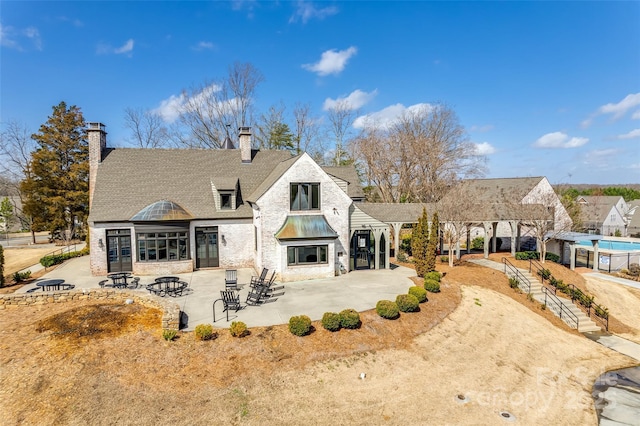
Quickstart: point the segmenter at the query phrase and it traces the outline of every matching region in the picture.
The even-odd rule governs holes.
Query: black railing
[[[531,293],[531,284],[529,280],[507,259],[503,256],[502,261],[504,265],[504,273],[508,276],[517,280],[518,281],[518,285],[521,289],[527,293]]]
[[[576,314],[575,314],[555,295],[546,287],[542,286],[542,291],[544,295],[544,304],[569,325],[574,326],[575,330],[579,328],[579,320]]]
[[[544,268],[544,267],[538,260],[534,259],[529,259],[529,271],[531,274],[539,276],[541,280],[543,287],[545,287],[549,290],[553,292],[554,296],[556,294],[557,290],[556,286],[554,286],[550,279],[552,277],[549,270]],[[545,283],[545,280],[549,280],[551,286],[547,286]]]
[[[586,294],[579,288],[572,284],[567,284],[566,287],[570,297],[573,302],[578,302],[578,306],[582,308],[587,313],[588,317],[593,318],[601,323],[608,332],[608,321],[609,317],[608,310],[602,307],[594,302],[594,296],[590,296]]]

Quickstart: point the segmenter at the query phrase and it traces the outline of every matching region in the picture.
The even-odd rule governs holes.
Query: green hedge
[[[525,251],[523,252],[517,252],[515,255],[515,259],[520,260],[527,260],[532,259],[539,260],[540,256],[539,252],[535,251]],[[560,263],[560,259],[559,255],[553,253],[547,252],[545,255],[545,259],[556,263]]]
[[[438,282],[442,281],[441,280],[441,276],[442,276],[439,272],[435,271],[430,271],[432,272],[427,272],[424,277],[425,280],[428,279],[434,280]]]
[[[342,328],[352,329],[356,329],[360,327],[361,323],[360,317],[358,312],[353,309],[345,309],[339,313],[340,320],[340,324]]]
[[[432,279],[425,279],[424,282],[424,289],[429,292],[436,293],[440,292],[440,284],[439,282]]]
[[[40,264],[46,268],[52,266],[62,263],[66,260],[77,257],[83,256],[89,254],[89,249],[90,248],[86,247],[79,251],[63,253],[61,254],[51,255],[45,256],[40,259]]]
[[[422,303],[428,301],[427,296],[427,292],[424,288],[417,286],[413,286],[408,289],[408,294],[412,295],[418,299],[419,303]]]
[[[387,300],[379,300],[376,305],[376,313],[383,318],[390,319],[394,319],[399,317],[399,310],[397,305],[395,302]]]
[[[399,311],[404,312],[415,312],[419,310],[419,303],[418,299],[414,296],[409,294],[401,294],[397,296],[396,301]]]
[[[324,328],[329,331],[336,331],[340,330],[341,326],[340,316],[338,313],[330,312],[325,312],[321,320],[321,323]]]

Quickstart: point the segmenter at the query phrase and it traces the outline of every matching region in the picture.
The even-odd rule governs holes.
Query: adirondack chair
[[[236,290],[238,289],[237,278],[237,270],[233,269],[229,270],[225,270],[225,286],[226,290]]]
[[[250,287],[254,288],[257,286],[264,284],[264,282],[268,273],[268,269],[267,268],[263,268],[261,273],[259,277],[253,276],[252,276],[250,284]]]
[[[220,292],[222,297],[213,302],[213,321],[215,324],[215,306],[218,301],[221,301],[223,304],[223,312],[226,312],[227,322],[229,321],[229,310],[233,310],[236,312],[244,307],[241,305],[239,293],[235,291],[231,290],[224,290]]]

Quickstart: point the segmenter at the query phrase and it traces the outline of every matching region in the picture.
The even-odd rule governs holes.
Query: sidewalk
[[[634,288],[640,289],[640,282],[630,280],[618,277],[615,277],[610,275],[597,272],[587,273],[582,274],[582,275],[591,277],[612,282]]]

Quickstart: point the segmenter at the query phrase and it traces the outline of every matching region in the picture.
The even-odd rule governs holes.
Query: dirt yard
[[[252,328],[249,336],[238,339],[223,330],[214,341],[196,342],[192,333],[181,333],[174,343],[161,339],[160,312],[135,305],[116,306],[93,303],[12,309],[0,311],[0,425],[27,424],[105,425],[110,424],[167,424],[192,425],[213,423],[298,425],[303,424],[493,424],[501,422],[500,410],[511,412],[520,424],[597,424],[591,390],[595,378],[607,370],[633,365],[633,361],[582,337],[537,304],[510,289],[503,274],[467,263],[451,270],[440,264],[439,269],[447,273],[440,294],[431,294],[419,313],[404,314],[396,321],[384,320],[371,311],[362,313],[362,328],[330,333],[314,322],[315,331],[305,338],[291,335],[285,326]]]

